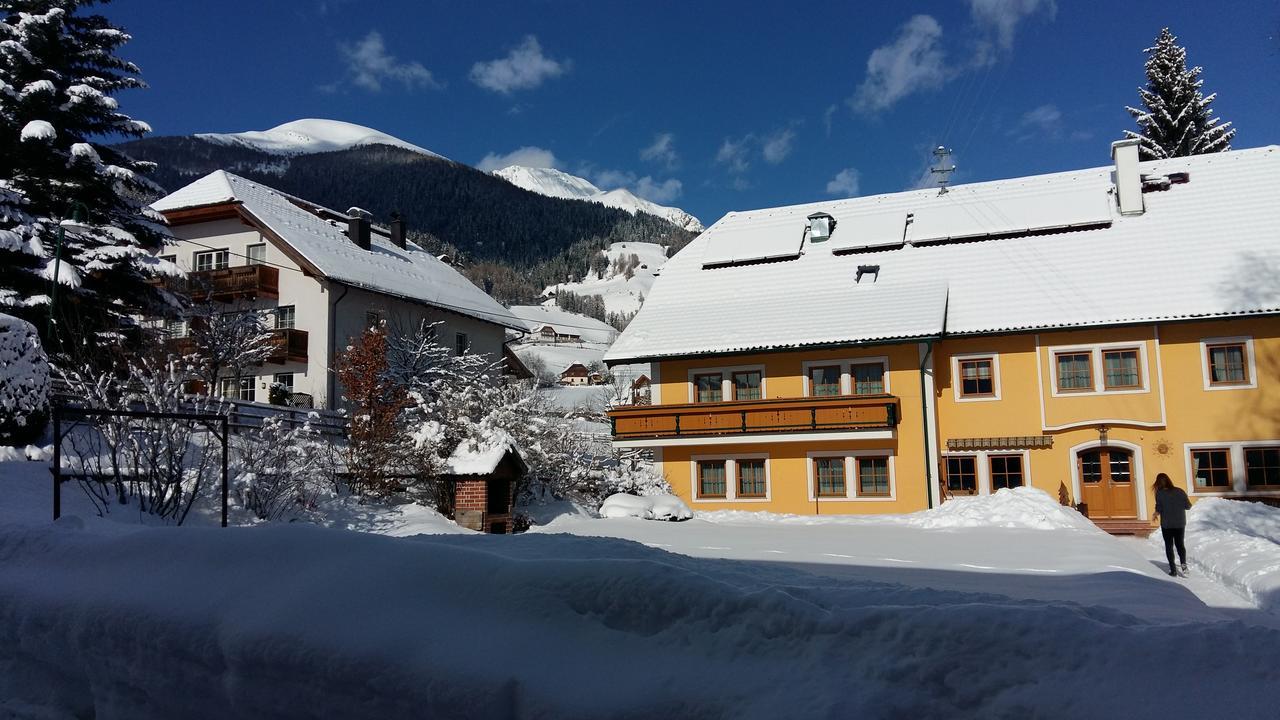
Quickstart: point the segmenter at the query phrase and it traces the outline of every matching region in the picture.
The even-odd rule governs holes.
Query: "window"
[[[972,456],[954,456],[946,458],[946,483],[948,492],[953,495],[977,495],[977,485],[976,459]]]
[[[275,316],[275,329],[293,329],[295,326],[295,306],[289,305],[287,306],[281,306],[276,309]]]
[[[229,264],[229,254],[227,250],[215,250],[195,253],[194,258],[195,269],[197,272],[214,270],[227,268]]]
[[[694,375],[695,395],[696,403],[721,402],[723,393],[721,373]]]
[[[1247,487],[1251,489],[1259,489],[1280,487],[1280,445],[1269,447],[1253,447],[1245,448],[1244,455]]]
[[[699,484],[699,497],[706,498],[724,498],[726,494],[726,460],[710,460],[708,461],[699,461],[697,464]]]
[[[172,254],[168,254],[166,255],[159,255],[158,258],[159,260],[168,262],[172,263],[176,263],[177,256]]]
[[[1213,490],[1230,489],[1232,485],[1230,462],[1230,453],[1228,449],[1203,449],[1191,451],[1192,467],[1192,473],[1195,489],[1199,490],[1206,489]]]
[[[292,393],[294,390],[294,373],[278,373],[273,376],[273,383],[282,386],[287,392]]]
[[[812,396],[834,396],[841,395],[841,369],[839,365],[811,367],[809,371],[810,387]]]
[[[843,497],[847,496],[845,480],[845,462],[843,457],[820,457],[814,459],[817,482],[817,497]]]
[[[1133,347],[1128,349],[1106,350],[1102,351],[1104,386],[1106,390],[1141,388],[1139,369],[1139,351]]]
[[[469,349],[469,339],[468,334],[459,332],[455,334],[455,353],[458,355],[463,355],[467,353]]]
[[[1091,371],[1091,352],[1068,352],[1066,353],[1058,353],[1055,358],[1057,369],[1057,387],[1060,392],[1089,391],[1094,389]]]
[[[1245,343],[1225,343],[1221,344],[1208,345],[1206,349],[1208,357],[1209,371],[1209,382],[1211,386],[1244,385],[1250,382],[1246,363],[1247,353]]]
[[[960,390],[961,397],[985,397],[994,395],[993,360],[989,358],[977,358],[973,359],[960,360],[959,364],[961,385]]]
[[[747,371],[745,372],[733,372],[732,377],[734,400],[761,400],[761,387],[762,373],[758,371]]]
[[[255,244],[247,246],[246,251],[247,265],[260,265],[265,263],[266,253],[266,244]]]
[[[738,486],[737,487],[737,497],[747,497],[760,498],[766,495],[765,459],[746,459],[736,461]]]
[[[857,495],[867,497],[888,497],[890,493],[890,487],[888,465],[889,461],[887,457],[856,457],[858,485]]]
[[[167,337],[172,338],[181,338],[186,336],[188,328],[186,320],[180,319],[170,319],[165,321],[164,331]]]
[[[219,395],[225,399],[229,399],[252,402],[254,399],[254,386],[255,378],[251,376],[247,377],[233,378],[222,378],[220,382]]]
[[[1019,455],[991,455],[989,459],[990,481],[992,493],[999,489],[1019,487],[1024,486],[1023,469],[1023,457]]]
[[[851,372],[853,387],[853,394],[859,395],[884,394],[885,365],[879,361],[874,363],[855,363],[851,365]]]

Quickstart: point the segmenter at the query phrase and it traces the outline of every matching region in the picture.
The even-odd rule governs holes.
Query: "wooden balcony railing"
[[[308,358],[308,331],[293,329],[274,329],[272,333],[272,353],[266,358],[270,362],[282,364],[286,362],[306,362]]]
[[[246,265],[189,273],[186,282],[186,289],[191,296],[200,298],[207,297],[217,301],[228,302],[238,299],[269,298],[278,298],[279,294],[278,280],[279,272],[278,268],[264,265]]]
[[[899,399],[891,395],[815,397],[686,404],[619,407],[609,412],[614,440],[629,440],[806,432],[826,432],[871,429],[891,429],[897,425],[901,416]]]

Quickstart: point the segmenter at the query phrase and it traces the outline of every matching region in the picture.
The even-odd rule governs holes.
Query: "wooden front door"
[[[1114,448],[1099,448],[1079,452],[1077,456],[1077,462],[1082,492],[1082,501],[1087,504],[1088,515],[1092,518],[1137,518],[1135,489],[1133,473],[1133,455],[1130,451]]]

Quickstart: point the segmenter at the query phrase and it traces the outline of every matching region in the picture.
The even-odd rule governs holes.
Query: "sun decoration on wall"
[[[1151,447],[1154,454],[1165,456],[1170,455],[1172,451],[1172,445],[1167,438],[1160,437],[1162,438],[1155,438],[1152,442]]]

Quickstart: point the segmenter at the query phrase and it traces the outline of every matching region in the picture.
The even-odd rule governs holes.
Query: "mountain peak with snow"
[[[285,123],[265,131],[250,131],[235,133],[198,133],[196,137],[212,142],[227,145],[241,145],[274,154],[285,155],[299,155],[343,150],[358,146],[380,144],[403,148],[432,157],[444,159],[441,155],[403,140],[371,128],[343,121],[309,118]]]
[[[643,212],[665,219],[677,226],[692,232],[700,232],[705,228],[697,218],[680,208],[659,205],[637,196],[625,188],[604,191],[585,179],[553,168],[541,168],[513,165],[492,172],[497,176],[518,187],[550,197],[598,202],[608,207],[622,209],[632,214]]]

